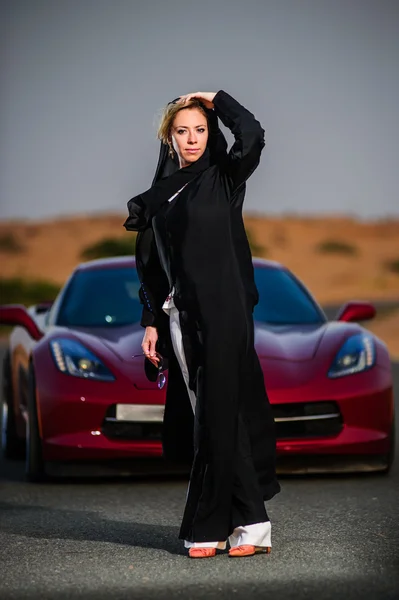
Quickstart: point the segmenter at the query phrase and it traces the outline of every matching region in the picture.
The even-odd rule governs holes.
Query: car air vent
[[[272,405],[273,412],[276,425],[276,434],[278,439],[292,439],[316,437],[333,436],[338,435],[342,429],[342,418],[337,403],[331,401],[325,402],[293,403]]]
[[[143,413],[145,417],[140,417],[140,405],[133,405],[133,408],[138,409],[132,412],[137,420],[127,420],[121,411],[122,418],[118,417],[118,412],[117,407],[122,405],[113,405],[108,408],[102,424],[101,432],[108,438],[129,441],[161,441],[162,435],[162,406],[143,405]]]

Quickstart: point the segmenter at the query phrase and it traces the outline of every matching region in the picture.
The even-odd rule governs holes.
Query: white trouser
[[[174,352],[178,361],[184,380],[186,384],[191,405],[194,413],[195,413],[196,401],[196,396],[193,390],[189,389],[189,376],[188,369],[184,352],[182,336],[179,317],[179,310],[175,307],[171,307],[168,311],[170,319],[170,331]]]
[[[231,548],[232,547],[243,545],[252,545],[260,547],[271,547],[271,523],[269,521],[249,525],[236,527],[228,539]],[[179,317],[179,312],[177,308],[173,306],[166,311],[169,315],[170,319],[170,331],[173,348],[185,381],[193,411],[195,413],[196,399],[195,393],[189,387],[189,375],[183,345],[182,335]],[[219,549],[226,549],[226,541],[218,542],[194,542],[184,541],[185,548],[198,547],[215,547]]]
[[[230,547],[234,547],[244,545],[251,545],[259,547],[271,547],[271,525],[270,521],[249,525],[236,527],[228,539]],[[184,541],[184,545],[186,548],[197,547],[214,547],[222,550],[226,548],[226,542],[194,542]]]

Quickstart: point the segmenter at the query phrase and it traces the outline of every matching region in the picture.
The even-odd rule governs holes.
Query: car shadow
[[[109,520],[92,511],[56,509],[45,506],[19,505],[0,501],[0,532],[10,535],[18,535],[31,538],[42,539],[59,539],[75,541],[88,541],[121,544],[131,547],[147,548],[161,550],[174,555],[180,555],[185,554],[182,542],[178,538],[179,527],[175,526],[128,521]]]
[[[152,482],[177,480],[188,481],[190,470],[189,466],[168,465],[165,460],[149,460],[143,461],[122,460],[92,461],[60,462],[46,463],[46,476],[43,483],[60,484],[84,484],[88,482],[91,484],[113,482],[123,483],[142,482],[148,481]],[[26,482],[25,471],[25,464],[23,459],[6,460],[0,457],[0,481],[21,482]]]

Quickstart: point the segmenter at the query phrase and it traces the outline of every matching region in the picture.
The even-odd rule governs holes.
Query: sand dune
[[[301,278],[321,303],[336,302],[350,298],[367,299],[381,299],[399,296],[399,274],[390,272],[385,266],[386,261],[399,260],[399,220],[367,222],[363,223],[347,217],[311,218],[288,217],[262,218],[247,216],[245,221],[253,242],[259,247],[258,255],[282,262]],[[49,279],[61,284],[80,260],[80,254],[85,247],[106,237],[131,237],[133,246],[133,236],[122,227],[124,215],[104,214],[99,216],[86,215],[22,224],[16,221],[0,222],[0,238],[10,233],[24,249],[18,253],[0,252],[1,277],[17,276]],[[352,246],[354,254],[346,254],[337,252],[323,253],[317,250],[318,244],[327,241],[343,242]]]
[[[391,261],[399,261],[399,220],[363,222],[347,217],[261,217],[246,215],[245,221],[251,240],[257,247],[257,255],[279,261],[288,267],[301,279],[320,302],[337,304],[351,299],[378,300],[399,298],[399,273],[391,271],[386,264]],[[81,259],[81,253],[84,248],[107,237],[120,237],[133,240],[133,235],[123,229],[124,214],[102,214],[98,216],[86,215],[20,224],[16,221],[0,222],[0,240],[12,239],[21,250],[7,248],[7,244],[0,244],[0,277],[17,277],[49,280],[62,284],[75,266]],[[399,348],[394,345],[394,339],[399,340],[399,313],[372,326],[377,330],[381,326],[382,336],[399,355]],[[331,252],[320,252],[319,245],[328,242]]]

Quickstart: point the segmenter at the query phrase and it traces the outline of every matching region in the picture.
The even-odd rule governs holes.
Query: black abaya
[[[280,490],[275,475],[275,441],[274,422],[254,344],[253,309],[258,300],[250,251],[243,224],[242,211],[246,180],[257,166],[264,143],[264,131],[254,116],[226,93],[219,90],[214,99],[214,111],[208,111],[210,118],[209,148],[197,163],[176,171],[162,150],[154,187],[128,202],[129,213],[125,228],[139,230],[136,252],[137,267],[142,285],[141,299],[144,305],[142,325],[153,325],[158,328],[160,351],[169,352],[171,359],[164,425],[164,449],[166,457],[178,454],[191,424],[182,432],[190,405],[182,378],[173,367],[173,351],[167,350],[168,330],[167,317],[162,310],[162,305],[171,287],[175,288],[174,300],[180,314],[184,345],[190,376],[190,386],[197,394],[192,471],[180,537],[190,541],[202,542],[226,539],[231,532],[238,469],[255,472],[260,499],[270,499]],[[223,137],[217,125],[216,114],[233,133],[235,142],[227,155]],[[171,203],[167,200],[183,186],[184,190]]]

